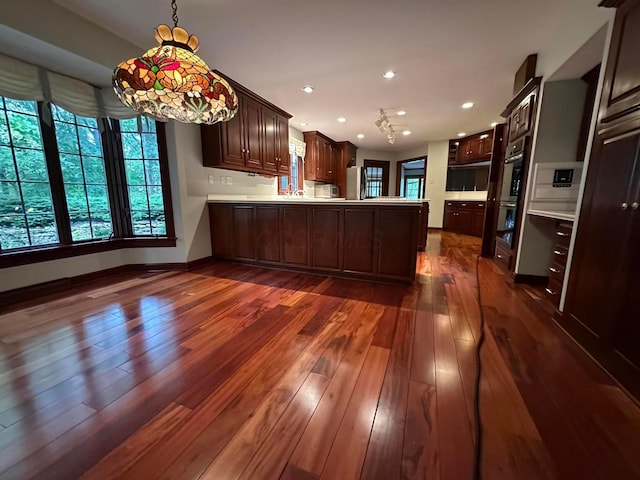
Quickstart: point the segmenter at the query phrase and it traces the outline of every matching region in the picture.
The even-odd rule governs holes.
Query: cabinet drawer
[[[552,263],[555,263],[563,267],[567,266],[566,265],[567,257],[568,253],[568,249],[564,247],[556,245],[553,250],[553,259]]]
[[[554,280],[550,280],[547,287],[545,289],[545,293],[547,297],[556,307],[559,306],[560,298],[562,287],[562,283]]]
[[[549,270],[550,280],[560,282],[562,283],[564,279],[565,271],[565,266],[557,263],[553,263],[549,268]]]
[[[556,233],[556,245],[564,248],[568,249],[570,241],[572,230],[572,225],[570,224],[561,223],[557,228]]]

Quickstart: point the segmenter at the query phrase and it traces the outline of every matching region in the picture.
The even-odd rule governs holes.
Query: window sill
[[[6,268],[84,255],[127,248],[170,247],[176,247],[176,238],[166,238],[133,238],[106,240],[95,241],[70,245],[52,245],[14,251],[7,251],[0,253],[0,268]]]

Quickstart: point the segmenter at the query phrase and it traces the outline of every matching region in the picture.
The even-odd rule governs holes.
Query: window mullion
[[[111,138],[112,167],[113,185],[116,196],[117,204],[117,220],[119,228],[118,238],[129,238],[133,236],[133,229],[131,215],[131,210],[127,186],[125,162],[119,121],[112,121]]]
[[[45,157],[49,176],[49,180],[55,216],[58,229],[59,242],[64,245],[70,245],[72,241],[71,229],[68,208],[65,194],[63,177],[54,126],[52,119],[50,125],[44,122],[42,113],[44,109],[49,109],[47,117],[52,118],[50,105],[42,102],[38,102],[40,113],[39,117],[42,134]]]
[[[120,181],[118,164],[121,159],[119,158],[115,131],[107,119],[99,119],[103,126],[102,142],[103,146],[105,170],[107,180],[107,184],[112,220],[113,235],[116,239],[125,237],[126,226],[124,217],[125,207],[121,196],[122,182]]]

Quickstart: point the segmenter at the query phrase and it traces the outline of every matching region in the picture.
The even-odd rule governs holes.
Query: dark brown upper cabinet
[[[201,126],[201,135],[203,159],[204,166],[275,175],[288,174],[290,167],[288,148],[288,119],[292,116],[273,105],[230,79],[231,85],[235,90],[239,100],[239,108],[235,117],[226,122]]]
[[[336,142],[317,131],[312,131],[308,132],[303,132],[305,142],[307,147],[305,159],[304,176],[305,180],[321,181],[331,183],[335,182],[335,172],[336,154],[337,150],[334,146]]]
[[[533,123],[531,118],[535,99],[535,95],[532,94],[523,99],[521,103],[514,108],[508,119],[509,131],[509,143],[510,143],[532,132],[531,132]]]
[[[492,156],[492,151],[494,132],[492,130],[465,137],[458,140],[450,140],[450,147],[449,164],[459,165],[484,161],[491,160]]]
[[[611,42],[612,48],[609,53],[601,106],[601,123],[606,124],[629,113],[640,110],[640,62],[638,58],[638,47],[640,43],[640,2],[636,1],[626,1],[618,10],[616,23]]]

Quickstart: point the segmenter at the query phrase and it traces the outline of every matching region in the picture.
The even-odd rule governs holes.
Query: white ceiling
[[[300,130],[319,130],[337,141],[348,140],[365,149],[402,151],[432,140],[454,138],[458,132],[472,133],[488,129],[490,123],[501,119],[500,113],[511,98],[514,74],[527,55],[548,50],[563,34],[567,19],[587,9],[596,9],[598,0],[266,0],[178,0],[179,25],[201,38],[200,55],[207,63],[293,115],[290,125]],[[154,45],[153,28],[160,23],[171,24],[170,0],[54,0],[59,4],[146,49]],[[389,145],[374,124],[380,108],[385,109],[398,135],[395,145]],[[397,78],[385,80],[381,74],[390,69],[397,71]],[[305,84],[315,85],[316,91],[310,95],[300,91]],[[466,101],[476,102],[474,108],[464,111],[459,106]],[[392,116],[398,108],[409,112],[403,117]],[[335,120],[342,115],[348,119],[343,125]],[[399,132],[406,129],[414,133],[403,137]],[[359,132],[365,135],[363,140],[356,139]]]

